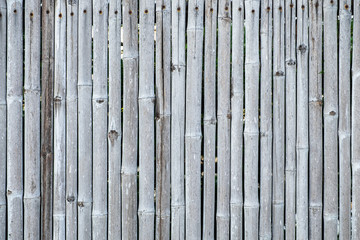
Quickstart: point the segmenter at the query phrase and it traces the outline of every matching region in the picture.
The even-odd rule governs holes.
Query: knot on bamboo
[[[75,0],[68,0],[68,5],[76,5],[77,1]]]
[[[290,65],[295,65],[296,63],[296,61],[292,59],[291,59],[287,61],[287,65],[292,66]]]
[[[56,103],[60,103],[62,101],[62,97],[60,96],[55,96],[54,99],[55,104]]]
[[[117,139],[119,135],[117,131],[115,130],[110,130],[108,134],[108,136],[111,142],[115,142],[113,141]]]
[[[75,201],[75,197],[73,196],[68,196],[67,199],[68,202],[74,202]]]
[[[304,44],[300,44],[298,48],[298,49],[303,55],[307,50],[307,46]]]
[[[286,74],[284,72],[280,70],[281,71],[277,71],[275,74],[275,76],[283,76]]]

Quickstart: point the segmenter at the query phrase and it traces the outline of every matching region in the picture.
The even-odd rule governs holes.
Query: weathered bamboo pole
[[[7,2],[7,91],[7,175],[7,233],[7,239],[22,239],[24,234],[23,213],[23,121],[22,117],[23,113],[23,40],[23,1],[9,0]]]
[[[91,225],[92,195],[92,104],[91,100],[92,94],[92,5],[90,0],[79,0],[78,33],[78,238],[81,240],[91,239]]]
[[[350,70],[351,62],[350,64],[351,42],[351,20],[352,16],[351,9],[351,0],[341,0],[339,5],[340,19],[339,51],[339,160],[340,164],[339,169],[340,182],[339,186],[340,192],[339,196],[340,198],[339,210],[340,230],[340,240],[351,239],[351,161],[351,125],[350,106],[351,99]],[[355,39],[357,42],[359,39]]]
[[[121,77],[121,0],[110,0],[109,9],[109,112],[108,135],[109,178],[108,203],[108,237],[110,240],[121,239],[121,176],[121,141],[122,137],[121,130],[121,88],[122,84]]]
[[[286,126],[286,162],[285,167],[286,177],[285,181],[286,183],[285,218],[286,230],[285,237],[286,239],[295,240],[295,210],[296,202],[295,198],[296,192],[296,183],[295,179],[296,175],[296,36],[295,18],[296,14],[296,1],[291,0],[287,0],[285,4],[285,49],[286,71],[286,114],[285,112],[286,120],[285,122]]]
[[[308,0],[299,0],[297,7],[297,62],[298,60],[297,69],[297,120],[296,124],[297,132],[296,146],[297,156],[296,155],[297,163],[297,182],[296,189],[297,193],[296,204],[296,218],[297,222],[296,227],[296,233],[297,239],[308,239],[308,228],[309,230],[308,221],[308,156],[309,148],[308,135],[309,137],[308,128],[308,94],[309,90],[308,81],[308,41],[309,43],[308,34]]]
[[[309,37],[313,40],[309,42],[309,94],[309,142],[310,146],[309,153],[309,234],[310,239],[321,239],[322,235],[322,197],[323,161],[322,112],[322,62],[323,64],[322,55],[322,0],[311,0],[309,3],[309,16],[310,20],[309,25]]]
[[[258,162],[259,156],[258,152],[259,146],[259,119],[259,72],[260,68],[259,59],[259,30],[260,0],[245,0],[245,16],[246,46],[245,50],[246,54],[245,61],[245,118],[244,141],[245,146],[244,155],[244,166],[245,170],[244,175],[244,217],[245,221],[244,232],[246,239],[258,239],[258,220],[259,210],[258,187]]]
[[[260,90],[261,94],[260,99],[260,132],[261,130],[260,139],[260,204],[259,235],[260,239],[271,239],[272,235],[272,228],[271,224],[272,216],[271,212],[272,208],[271,204],[272,202],[272,124],[272,37],[272,18],[273,12],[272,1],[265,0],[261,8],[261,22],[260,29],[261,51],[261,75]]]
[[[25,127],[24,131],[25,135],[24,142],[24,209],[24,235],[25,239],[40,239],[40,68],[41,28],[41,18],[40,5],[41,1],[37,0],[26,1],[25,8],[25,81],[24,88],[25,110]]]
[[[78,40],[77,38],[78,34],[78,1],[68,1],[67,8],[67,52],[66,61],[67,65],[66,96],[66,239],[77,239],[77,189],[78,177],[77,173],[78,153],[78,145],[77,141],[78,135],[78,120],[77,115],[78,109],[77,104],[78,106],[77,84],[78,80],[77,72]]]
[[[123,239],[137,239],[137,162],[138,140],[138,17],[138,0],[124,0],[123,3],[123,59],[124,71],[123,102],[123,134],[122,167],[122,235]]]
[[[172,60],[171,73],[172,81],[171,106],[172,110],[171,125],[171,239],[181,240],[185,238],[185,198],[184,175],[184,142],[185,120],[185,72],[186,68],[185,63],[185,28],[186,6],[186,0],[172,0],[172,30],[171,34],[172,40]]]
[[[231,175],[230,210],[230,238],[234,240],[241,240],[243,231],[243,169],[243,123],[244,89],[243,91],[244,83],[244,13],[244,0],[234,0],[232,4],[232,66],[231,107]],[[204,209],[209,209],[204,206]],[[212,174],[213,179],[215,178]],[[215,133],[213,137],[215,138]]]
[[[170,79],[171,59],[171,0],[162,0],[156,3],[156,111],[155,115],[156,123],[156,218],[155,235],[156,239],[170,239],[170,145],[170,128],[171,106],[171,83]]]
[[[187,62],[186,85],[186,118],[185,122],[186,126],[185,141],[185,176],[186,216],[186,239],[201,239],[201,188],[200,184],[201,172],[201,140],[202,136],[201,127],[202,71],[203,37],[204,0],[190,0],[188,4],[187,41],[188,39],[187,50]]]
[[[338,207],[338,75],[337,26],[337,20],[338,2],[335,0],[330,1],[324,1],[323,5],[324,21],[324,214],[324,239],[337,239]]]
[[[215,238],[215,164],[216,142],[216,48],[217,26],[217,8],[218,0],[205,0],[205,35],[204,58],[204,144],[204,176],[203,199],[203,209],[207,209],[203,213],[203,234],[202,236],[204,240],[211,240]]]

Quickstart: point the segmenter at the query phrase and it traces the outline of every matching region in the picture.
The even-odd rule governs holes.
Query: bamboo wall
[[[356,240],[360,238],[360,0],[155,0],[0,0],[0,239],[130,239],[150,240],[155,239],[191,240],[204,239],[263,239],[288,240],[297,239]]]

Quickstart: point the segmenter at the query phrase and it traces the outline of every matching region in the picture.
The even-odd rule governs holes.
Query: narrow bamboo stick
[[[122,137],[121,130],[121,86],[122,82],[121,77],[121,0],[110,0],[109,9],[109,112],[108,135],[109,179],[108,188],[109,186],[108,195],[108,237],[110,240],[121,239],[121,176],[120,178],[121,170],[121,141]]]
[[[7,3],[7,87],[7,175],[7,233],[7,239],[22,239],[24,235],[23,212],[23,121],[22,117],[23,113],[23,30],[23,1],[8,0]]]
[[[217,26],[217,8],[218,0],[207,0],[205,3],[205,35],[204,58],[204,176],[203,199],[203,208],[207,210],[203,212],[203,239],[210,240],[215,238],[215,164],[216,142],[216,48]]]
[[[260,239],[271,239],[272,235],[272,228],[271,224],[272,216],[271,212],[272,208],[271,204],[272,202],[272,139],[273,135],[272,130],[272,37],[272,20],[273,10],[272,1],[265,0],[261,8],[260,36],[261,44],[261,79],[260,86],[261,84],[260,93],[261,93],[260,100],[260,132],[261,130],[260,139],[260,204],[259,235]]]
[[[258,229],[259,205],[258,192],[258,187],[259,183],[258,175],[259,143],[259,114],[258,110],[259,106],[259,69],[260,65],[259,60],[259,29],[260,1],[258,0],[245,0],[245,17],[246,45],[245,50],[246,54],[245,61],[245,118],[244,141],[245,146],[244,155],[244,166],[245,170],[244,175],[244,220],[245,218],[244,233],[246,239],[258,239]]]

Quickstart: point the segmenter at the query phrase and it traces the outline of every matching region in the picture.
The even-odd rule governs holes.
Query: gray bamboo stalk
[[[26,1],[25,8],[25,82],[24,87],[25,109],[25,132],[24,171],[24,239],[40,239],[40,58],[41,38],[40,34],[41,18],[40,5],[41,1],[37,0]]]
[[[323,5],[324,21],[324,214],[324,239],[337,239],[338,207],[338,51],[333,50],[337,48],[337,10],[338,1],[334,0],[335,1],[324,1]]]
[[[170,128],[171,106],[171,83],[170,79],[171,49],[171,0],[162,0],[156,4],[156,111],[155,116],[156,122],[156,218],[155,235],[156,239],[170,239]]]
[[[244,27],[244,0],[234,0],[232,4],[232,64],[231,107],[231,176],[230,209],[230,238],[234,240],[241,240],[243,231],[242,227],[243,225],[243,166],[243,120],[244,92],[243,88],[244,84]],[[212,135],[215,139],[215,128],[214,131],[214,135]],[[205,205],[203,209],[208,209]],[[213,167],[215,167],[215,163],[213,163]],[[215,179],[214,175],[211,176]]]
[[[309,62],[309,142],[310,146],[309,161],[309,213],[309,235],[310,239],[321,239],[322,235],[322,198],[323,156],[322,117],[322,62],[323,64],[322,55],[322,1],[313,1],[309,1],[309,16],[310,20],[309,25],[309,37],[314,40],[309,42],[309,55],[310,53]]]
[[[204,0],[190,0],[188,4],[187,41],[188,39],[187,50],[187,62],[186,85],[186,111],[185,153],[185,176],[186,216],[186,240],[201,239],[201,190],[200,186],[201,170],[201,140],[202,136],[201,127],[201,109],[202,75],[203,34],[204,4]]]
[[[260,239],[271,239],[272,235],[271,219],[272,201],[272,36],[272,16],[273,12],[272,1],[265,0],[262,5],[261,12],[260,38],[261,40],[261,81],[260,112],[261,116],[260,121],[260,167],[260,204],[259,235]]]
[[[93,118],[93,197],[92,220],[92,235],[93,239],[107,239],[107,138],[108,134],[107,127],[107,119],[108,95],[107,97],[108,80],[107,76],[108,70],[107,60],[108,60],[108,4],[107,0],[99,0],[97,1],[93,1],[93,94],[92,98]]]
[[[140,23],[139,52],[139,138],[139,205],[138,209],[139,223],[139,239],[154,239],[155,217],[154,197],[155,177],[154,159],[155,155],[155,141],[154,104],[155,100],[154,89],[154,20],[155,4],[153,0],[147,0],[145,1],[140,1],[139,12]],[[156,34],[162,30],[157,28]]]
[[[6,175],[7,177],[7,239],[23,239],[24,234],[23,213],[23,126],[22,116],[23,112],[23,107],[22,103],[23,99],[23,1],[8,0],[7,3],[7,87],[7,171]]]
[[[77,40],[78,32],[78,2],[70,0],[67,5],[67,60],[66,103],[66,239],[77,239],[77,177],[78,179],[77,170],[78,155],[77,130],[78,123],[77,114],[78,110],[77,105],[78,105],[77,86],[77,74],[78,38]]]
[[[259,183],[258,176],[259,143],[259,114],[258,110],[259,106],[259,72],[260,68],[259,57],[259,32],[260,0],[245,0],[245,24],[246,46],[245,50],[246,54],[245,63],[245,118],[244,141],[245,146],[244,157],[244,220],[245,218],[244,233],[246,239],[258,239],[258,224],[259,210],[258,187]]]
[[[297,239],[308,239],[308,228],[309,230],[308,221],[308,156],[309,148],[308,135],[309,137],[308,128],[308,94],[309,90],[308,81],[308,41],[309,43],[308,34],[308,0],[299,0],[297,7],[297,59],[298,63],[297,67],[297,120],[296,124],[297,130],[296,148],[297,154],[296,158],[297,160],[297,172],[296,197],[296,218],[297,222],[296,229],[296,233]]]
[[[78,238],[81,240],[91,239],[92,230],[91,229],[92,191],[92,104],[91,100],[92,94],[92,5],[90,0],[79,0],[78,23],[78,90]]]
[[[231,6],[229,0],[219,0],[218,27],[218,35],[219,39],[218,52],[218,88],[217,95],[218,99],[217,120],[218,125],[217,132],[218,167],[217,208],[216,218],[217,232],[217,239],[229,239],[230,235],[229,231],[230,229],[230,139],[231,116],[230,107],[230,50],[231,28]]]
[[[295,179],[296,175],[296,36],[295,18],[296,14],[296,1],[291,0],[287,0],[285,4],[285,48],[286,70],[286,114],[285,112],[286,120],[286,162],[285,167],[286,177],[285,181],[286,183],[285,218],[286,230],[285,237],[286,239],[295,240],[295,210],[296,202],[295,198],[296,192],[296,183]]]
[[[350,73],[351,33],[351,20],[352,16],[351,11],[351,1],[347,0],[341,0],[339,5],[340,15],[339,55],[339,160],[340,164],[339,169],[340,183],[339,187],[340,191],[339,198],[340,196],[340,209],[339,213],[340,227],[340,240],[351,239],[351,162],[350,158],[351,148],[351,127],[350,104],[351,98]]]
[[[137,239],[137,178],[138,124],[138,23],[137,17],[138,7],[138,0],[123,0],[123,47],[124,51],[123,56],[124,75],[123,98],[123,134],[122,167],[122,235],[123,239]]]
[[[7,33],[6,35],[7,17],[7,8],[5,0],[1,0],[0,3],[0,60],[0,123],[0,129],[2,129],[0,132],[0,239],[6,239],[6,176],[6,128],[7,124],[6,119],[7,114],[6,113],[6,43]]]
[[[203,240],[211,240],[215,238],[215,164],[216,142],[216,48],[217,26],[217,8],[218,0],[205,0],[205,32],[204,65],[204,144],[204,176],[203,199],[203,209],[207,209],[203,213]]]
[[[172,81],[171,106],[172,110],[171,125],[171,239],[181,240],[185,238],[185,198],[184,175],[184,142],[185,120],[185,72],[186,68],[185,63],[185,29],[186,1],[184,0],[172,0],[172,30],[171,34],[172,40],[172,60],[171,73]]]
[[[121,9],[121,0],[110,0],[109,9],[109,108],[108,139],[109,174],[108,207],[108,237],[110,240],[121,239],[121,176],[120,178],[121,170],[121,89]]]

